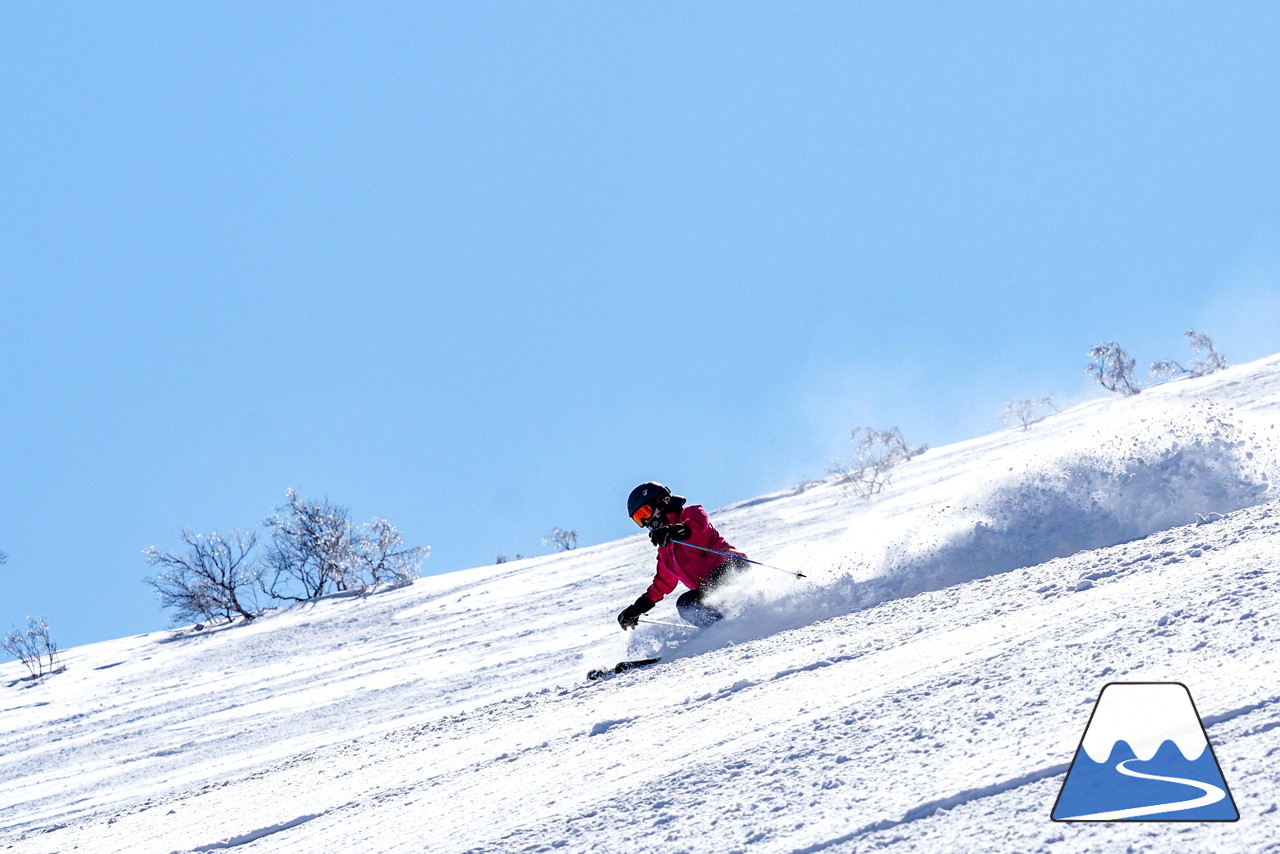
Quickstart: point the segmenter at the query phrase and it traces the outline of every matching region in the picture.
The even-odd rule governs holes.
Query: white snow
[[[642,535],[566,553],[438,576],[366,597],[336,597],[271,613],[247,626],[141,635],[72,649],[63,673],[32,683],[14,661],[0,666],[0,852],[622,851],[1265,851],[1280,838],[1280,584],[1280,513],[1275,423],[1280,411],[1280,356],[1212,375],[1074,407],[1026,430],[1014,429],[928,452],[900,466],[888,491],[865,503],[849,499],[829,481],[775,493],[711,512],[722,533],[756,559],[807,573],[805,581],[760,569],[724,603],[737,616],[701,633],[655,625],[622,634],[613,619],[649,582],[654,551]],[[1048,816],[1102,686],[1114,681],[1183,682],[1192,693],[1242,818],[1234,824],[1141,823],[1059,824]],[[660,651],[669,661],[595,684],[584,681],[587,669]],[[651,615],[675,621],[672,596]],[[695,501],[696,484],[675,484]]]

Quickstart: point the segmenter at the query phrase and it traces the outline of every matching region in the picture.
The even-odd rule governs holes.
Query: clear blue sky
[[[1208,331],[1232,363],[1280,351],[1280,7],[1273,3],[428,3],[5,4],[0,10],[0,375],[0,550],[0,628],[43,614],[63,646],[161,628],[166,621],[145,585],[144,546],[177,547],[177,532],[254,527],[290,488],[349,505],[356,519],[388,516],[414,544],[430,544],[432,573],[491,563],[499,553],[539,554],[553,525],[578,529],[585,545],[636,533],[622,506],[635,483],[658,478],[711,508],[822,475],[856,425],[901,426],[910,440],[937,445],[999,428],[1002,404],[1016,397],[1079,394],[1088,347],[1115,338],[1142,363],[1186,355],[1183,330]]]

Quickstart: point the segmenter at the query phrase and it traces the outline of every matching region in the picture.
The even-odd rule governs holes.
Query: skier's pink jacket
[[[673,590],[679,581],[692,590],[697,589],[716,568],[727,561],[726,557],[672,543],[658,548],[656,574],[646,593],[648,598],[656,603]],[[668,512],[666,519],[668,524],[682,523],[690,527],[690,536],[686,539],[690,543],[737,557],[747,557],[732,547],[713,527],[704,508],[699,505],[688,505],[675,512]]]

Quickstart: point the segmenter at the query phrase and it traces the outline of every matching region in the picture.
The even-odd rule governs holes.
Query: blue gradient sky
[[[911,442],[937,445],[999,428],[1003,403],[1016,397],[1083,394],[1085,350],[1116,338],[1142,363],[1186,355],[1184,329],[1207,331],[1232,363],[1280,351],[1280,7],[1266,3],[472,4],[219,3],[215,4],[6,4],[0,11],[0,398],[6,407],[0,452],[0,628],[42,613],[63,646],[159,628],[166,622],[144,584],[143,546],[176,547],[177,531],[255,527],[290,488],[350,505],[356,519],[389,516],[414,544],[430,544],[433,573],[489,563],[500,553],[539,554],[553,525],[578,529],[584,545],[636,533],[622,506],[634,483],[657,478],[711,508],[823,474],[832,457],[849,454],[851,427],[900,425]]]

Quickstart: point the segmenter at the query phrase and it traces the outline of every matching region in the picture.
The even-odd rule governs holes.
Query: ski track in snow
[[[69,650],[66,673],[32,684],[15,663],[0,667],[0,851],[7,852],[385,851],[389,852],[592,851],[1267,851],[1280,839],[1280,684],[1279,505],[1238,509],[1205,503],[1248,499],[1248,490],[1200,488],[1249,429],[1266,430],[1280,409],[1280,359],[1269,359],[1202,380],[1169,384],[1129,400],[1094,401],[1036,425],[933,451],[903,466],[891,490],[870,503],[848,502],[831,483],[765,496],[712,514],[733,541],[761,560],[814,572],[809,586],[763,577],[744,605],[743,620],[683,641],[656,631],[639,637],[672,644],[673,660],[592,684],[582,680],[587,668],[631,657],[612,617],[646,585],[653,550],[638,537],[558,555],[423,579],[409,588],[288,608],[245,626],[196,634],[158,633]],[[1102,685],[1122,681],[1182,681],[1190,686],[1242,816],[1235,824],[1053,823],[1048,815]],[[1076,519],[1087,536],[1120,536],[1133,520],[1213,518],[1014,569],[1027,547],[1064,531],[1009,512],[1030,529],[994,535],[980,520],[1006,495],[1056,511],[1068,509],[1055,468],[1005,494],[982,485],[1052,457],[1107,433],[1117,412],[1125,425],[1187,418],[1178,449],[1138,446],[1121,477],[1142,487],[1103,502],[1107,523]],[[887,531],[910,534],[933,528],[961,532],[905,556]],[[973,560],[993,543],[991,575]]]

